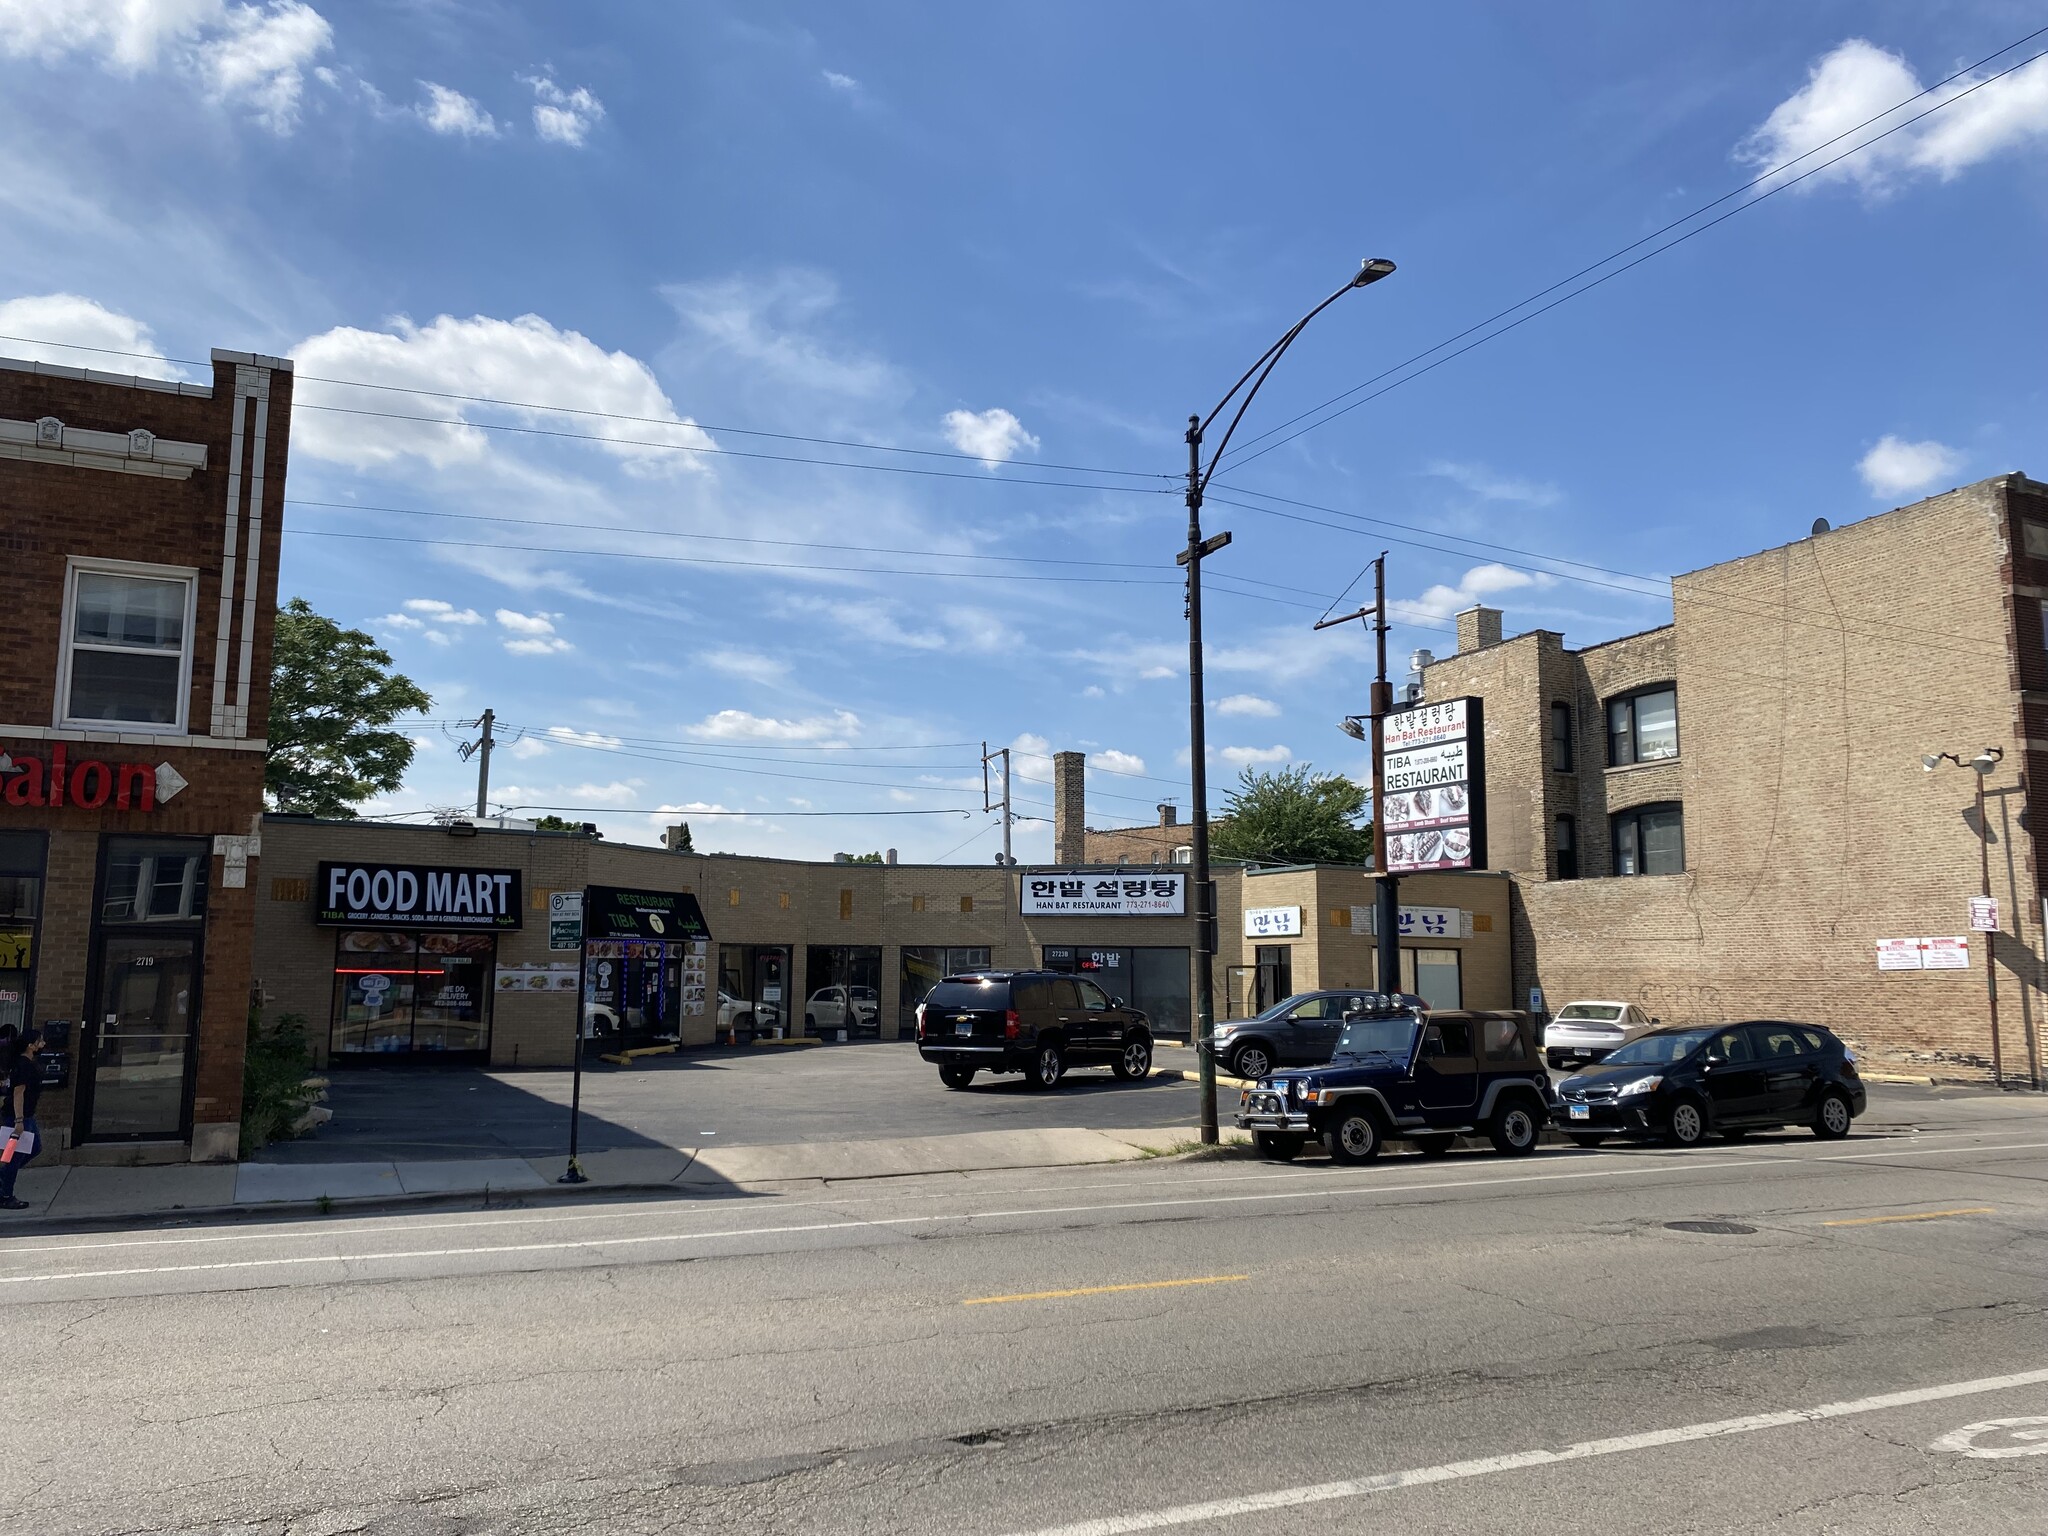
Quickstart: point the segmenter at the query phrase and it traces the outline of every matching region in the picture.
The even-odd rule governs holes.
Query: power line
[[[1748,201],[1502,327],[1324,416],[1320,413],[1514,313],[1752,189],[1811,156],[1867,128],[1980,67],[2048,33],[2043,26],[1888,109],[1786,161],[1667,225],[1326,401],[1238,445],[1229,459],[1232,467],[1248,463],[1483,344],[1501,336],[1744,211],[2048,55],[2046,49],[1986,77],[1958,93],[1773,187]],[[1320,417],[1261,448],[1253,446],[1309,417]]]
[[[521,401],[404,385],[294,373],[295,383],[312,383],[401,394],[466,403],[673,428],[683,428],[866,451],[979,463],[987,467],[989,461],[980,455],[745,428],[682,417],[672,419],[562,405]],[[212,361],[168,357],[155,353],[95,346],[46,338],[0,334],[0,340],[205,369],[213,367]],[[1140,479],[1176,480],[1170,473],[1032,461],[1028,467]],[[489,425],[440,417],[393,414],[394,418],[456,426],[483,426]],[[343,411],[349,408],[295,401],[295,408]],[[830,462],[799,458],[793,462]],[[599,436],[594,441],[617,441]],[[729,452],[713,448],[699,451]]]
[[[801,817],[968,816],[971,812],[964,810],[940,809],[894,809],[851,811],[753,811],[675,807],[627,808],[607,806],[521,804],[503,806],[503,811],[532,810],[548,812],[571,812],[588,815],[672,815],[694,819],[703,817],[720,816],[773,820]],[[420,811],[401,814],[425,814]]]

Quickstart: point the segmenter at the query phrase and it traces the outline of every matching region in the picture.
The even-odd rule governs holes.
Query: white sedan
[[[1552,1069],[1565,1070],[1600,1061],[1617,1048],[1659,1023],[1639,1005],[1615,1001],[1580,1001],[1564,1005],[1545,1028],[1543,1040],[1546,1062]]]

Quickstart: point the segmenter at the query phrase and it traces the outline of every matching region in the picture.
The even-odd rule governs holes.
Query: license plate
[[[956,1022],[955,1029],[956,1037],[971,1037],[973,1033],[973,1024],[971,1020],[961,1020]]]
[[[1573,1120],[1587,1120],[1590,1116],[1589,1106],[1582,1104],[1569,1105],[1569,1118]]]

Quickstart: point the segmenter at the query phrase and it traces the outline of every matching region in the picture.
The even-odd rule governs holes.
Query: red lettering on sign
[[[105,761],[87,760],[79,763],[73,768],[70,784],[70,791],[73,802],[81,808],[96,809],[105,806],[112,793],[114,781],[114,771]]]
[[[67,749],[64,742],[53,745],[46,802],[49,807],[55,808],[63,806],[66,783]]]
[[[44,765],[40,759],[29,758],[18,762],[19,772],[8,776],[6,780],[5,797],[8,804],[16,806],[41,806],[43,797]]]
[[[135,809],[145,812],[152,810],[154,805],[155,776],[153,770],[144,765],[128,763],[118,765],[115,807],[122,810]]]

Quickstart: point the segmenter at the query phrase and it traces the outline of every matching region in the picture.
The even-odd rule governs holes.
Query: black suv
[[[1458,1133],[1485,1133],[1499,1152],[1512,1155],[1533,1152],[1550,1111],[1549,1087],[1527,1015],[1516,1012],[1430,1012],[1396,1006],[1389,998],[1379,1007],[1347,1018],[1328,1066],[1274,1074],[1242,1090],[1236,1126],[1250,1131],[1261,1154],[1282,1161],[1294,1158],[1311,1135],[1320,1139],[1336,1162],[1357,1166],[1378,1158],[1386,1139],[1407,1139],[1428,1157],[1448,1153]]]
[[[1035,1089],[1055,1088],[1070,1065],[1107,1065],[1123,1080],[1143,1079],[1152,1071],[1153,1039],[1146,1014],[1108,996],[1089,978],[1043,971],[991,971],[950,976],[938,984],[915,1011],[920,1056],[939,1066],[944,1085],[964,1090],[978,1072],[1024,1072]]]
[[[1771,1021],[1664,1028],[1636,1037],[1595,1065],[1559,1083],[1552,1120],[1577,1144],[1592,1147],[1613,1136],[1655,1136],[1680,1147],[1697,1144],[1709,1130],[1732,1140],[1754,1130],[1802,1124],[1826,1140],[1844,1137],[1867,1106],[1867,1093],[1848,1048],[1827,1030],[1815,1025]]]
[[[1214,1026],[1215,1059],[1236,1077],[1257,1080],[1277,1067],[1320,1064],[1331,1059],[1347,1014],[1383,1010],[1388,996],[1363,989],[1328,989],[1293,995],[1248,1019],[1221,1021]],[[1418,996],[1398,995],[1397,1003],[1426,1012],[1428,1007]]]

